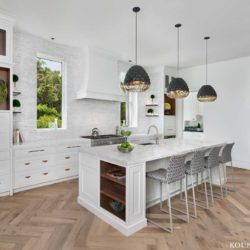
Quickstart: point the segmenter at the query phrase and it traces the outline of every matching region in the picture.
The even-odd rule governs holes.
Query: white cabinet
[[[184,131],[183,134],[183,138],[186,139],[204,139],[204,133],[202,132],[190,132]]]
[[[28,189],[37,186],[60,181],[71,178],[76,178],[78,175],[78,154],[82,144],[76,143],[62,143],[62,141],[59,145],[38,147],[39,146],[33,146],[26,148],[22,148],[22,146],[16,146],[14,152],[14,192],[19,191],[24,189]]]
[[[13,37],[12,39],[13,33],[13,20],[0,14],[0,62],[2,63],[11,64],[12,62],[12,43]]]
[[[99,49],[88,48],[87,53],[86,77],[81,89],[77,95],[77,99],[96,99],[114,101],[125,101],[126,97],[120,87],[119,71],[118,66],[118,59],[114,56],[107,52]]]
[[[176,135],[176,116],[165,115],[164,118],[164,136],[169,136]]]

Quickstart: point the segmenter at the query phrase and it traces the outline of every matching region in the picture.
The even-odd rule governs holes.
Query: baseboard
[[[74,179],[77,179],[78,177],[78,175],[74,176],[73,176],[65,178],[55,180],[42,183],[34,185],[26,186],[27,187],[15,188],[13,189],[14,193],[16,193],[32,189],[37,188],[39,188],[45,186],[54,184],[67,181]]]
[[[0,197],[9,196],[10,194],[10,192],[8,191],[6,192],[4,192],[0,193]]]
[[[78,203],[94,214],[98,217],[105,221],[105,222],[109,224],[126,236],[129,236],[147,226],[147,222],[146,218],[144,218],[131,225],[127,225],[126,222],[123,221],[110,213],[104,209],[95,205],[81,197],[78,196]]]

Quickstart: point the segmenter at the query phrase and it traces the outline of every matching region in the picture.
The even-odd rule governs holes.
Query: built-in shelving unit
[[[126,219],[126,169],[123,167],[106,162],[102,161],[101,160],[100,167],[100,174],[101,172],[100,179],[101,177],[100,183],[101,181],[100,190],[100,201],[101,207],[108,211],[114,215],[125,221]],[[112,208],[111,203],[114,202],[121,204],[121,206],[125,208],[118,212]],[[119,177],[112,177],[111,173],[115,173],[113,172],[117,172],[121,173],[122,177],[118,178]]]
[[[146,112],[146,117],[157,117],[159,116],[159,112],[158,110],[159,104],[153,103],[149,104],[144,105],[146,106],[145,114]]]

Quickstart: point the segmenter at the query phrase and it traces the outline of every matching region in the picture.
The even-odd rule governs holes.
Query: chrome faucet
[[[155,125],[151,125],[148,129],[148,134],[150,134],[150,132],[151,128],[155,128],[156,132],[155,136],[156,136],[155,140],[157,145],[158,143],[159,145],[159,131],[157,126]]]
[[[90,134],[94,137],[95,137],[99,136],[100,132],[98,128],[93,128],[92,130],[92,134]]]

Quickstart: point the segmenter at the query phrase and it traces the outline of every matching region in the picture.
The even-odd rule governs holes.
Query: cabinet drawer
[[[58,154],[55,156],[55,160],[57,165],[59,164],[72,163],[77,164],[78,167],[78,153],[67,152],[62,154]]]
[[[26,158],[16,159],[15,162],[15,171],[19,172],[21,171],[25,171],[36,170],[40,168],[45,168],[49,166],[53,166],[55,163],[55,161],[52,156],[43,156],[45,157],[33,158]]]
[[[8,113],[1,113],[0,116],[0,125],[1,123],[0,129],[0,133],[5,133],[9,132],[10,128],[10,114]]]
[[[10,135],[9,130],[5,131],[4,133],[0,132],[0,150],[5,150],[10,148]]]
[[[3,161],[11,159],[10,158],[10,152],[6,151],[2,152],[0,152],[0,161]]]
[[[0,175],[4,175],[9,174],[10,170],[10,161],[0,161]]]
[[[68,167],[64,166],[66,167],[57,167],[56,170],[56,175],[58,179],[63,178],[65,178],[73,176],[78,175],[78,167],[74,166],[72,167]]]
[[[75,144],[71,144],[73,145],[68,145],[58,146],[56,150],[56,151],[60,153],[60,152],[71,153],[78,153],[80,151],[81,147],[81,145]]]
[[[42,171],[32,172],[33,171],[28,171],[17,173],[15,173],[15,188],[26,187],[24,186],[34,185],[49,181],[56,179],[55,172],[53,169],[49,169],[47,168]]]
[[[23,149],[19,149],[15,150],[15,156],[16,158],[31,157],[47,156],[48,154],[52,154],[56,151],[55,150],[54,148],[47,147],[43,147],[45,148],[35,148]]]
[[[0,177],[0,193],[6,192],[9,191],[10,187],[10,175],[3,175],[1,176]]]

